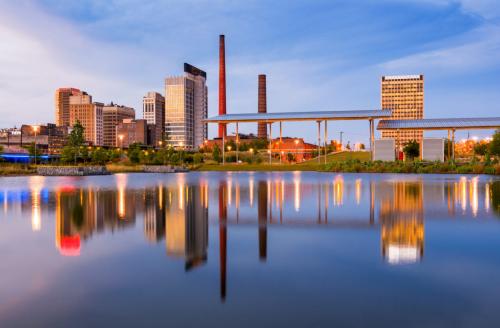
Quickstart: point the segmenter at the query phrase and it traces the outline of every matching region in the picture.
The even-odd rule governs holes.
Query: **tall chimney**
[[[220,34],[219,39],[219,115],[226,115],[226,82],[225,59],[225,36]],[[221,138],[227,135],[226,124],[219,123],[218,128],[218,137]]]
[[[266,79],[266,75],[261,73],[258,77],[258,112],[259,114],[268,112],[267,111],[267,104]],[[259,122],[258,125],[258,138],[268,139],[267,138],[267,127],[265,122]]]

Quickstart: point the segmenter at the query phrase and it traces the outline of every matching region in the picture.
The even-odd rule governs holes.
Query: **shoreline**
[[[456,165],[447,163],[395,162],[334,162],[336,163],[320,164],[315,163],[301,164],[228,164],[224,165],[210,164],[203,164],[190,167],[188,171],[187,169],[171,167],[167,170],[159,169],[163,166],[125,165],[107,164],[106,168],[109,174],[130,173],[155,173],[198,172],[292,172],[301,171],[308,172],[353,173],[371,173],[378,174],[382,173],[393,174],[449,174],[453,175],[476,174],[495,176],[500,176],[500,164],[484,165],[484,163],[466,164],[462,164]],[[32,176],[41,176],[35,167],[10,165],[6,167],[0,167],[0,178],[5,177]],[[75,175],[57,175],[60,176],[77,176]],[[151,167],[156,168],[151,171]]]

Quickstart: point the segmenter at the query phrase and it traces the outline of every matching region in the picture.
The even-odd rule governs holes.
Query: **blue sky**
[[[268,111],[288,111],[372,109],[380,107],[380,76],[392,74],[425,74],[425,117],[499,116],[500,111],[500,6],[497,0],[363,0],[244,1],[216,0],[142,1],[136,0],[109,1],[75,0],[0,1],[0,127],[26,123],[41,123],[54,120],[53,92],[57,87],[66,86],[78,87],[91,93],[96,101],[118,103],[133,106],[140,117],[142,96],[148,90],[163,91],[163,81],[166,76],[182,73],[182,64],[186,61],[207,71],[209,92],[209,116],[217,113],[218,34],[225,33],[229,112],[254,112],[257,107],[257,74],[268,74]],[[345,140],[366,142],[368,134],[367,122],[338,122],[329,124],[330,138],[337,137],[340,130],[345,132]],[[315,127],[291,123],[284,126],[284,135],[303,135],[314,141]],[[242,132],[254,132],[255,125],[242,125]],[[214,135],[216,127],[210,127],[210,136]],[[472,131],[476,136],[490,133]]]

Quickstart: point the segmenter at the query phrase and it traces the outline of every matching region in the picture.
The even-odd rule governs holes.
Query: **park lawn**
[[[370,152],[356,151],[351,152],[347,151],[342,151],[344,152],[339,152],[327,155],[327,163],[335,162],[339,161],[358,160],[362,162],[371,160],[370,159]],[[318,161],[317,157],[312,159],[311,159],[301,163],[296,164],[298,165],[302,165]],[[321,162],[324,163],[324,154],[321,158]]]
[[[242,163],[238,164],[234,163],[226,163],[225,165],[217,164],[203,164],[195,169],[199,171],[324,171],[326,168],[324,162],[324,157],[321,158],[321,163],[318,163],[318,159],[316,158],[304,162],[293,164],[280,164],[274,160],[272,165],[265,161],[260,164],[252,164]],[[327,155],[327,163],[352,160],[367,161],[370,159],[370,152],[338,152],[340,153],[330,154]]]

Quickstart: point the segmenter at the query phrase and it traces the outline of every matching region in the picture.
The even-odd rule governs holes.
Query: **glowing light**
[[[360,204],[361,196],[361,179],[356,179],[355,184],[355,190],[356,204],[358,205]]]
[[[41,231],[41,190],[43,186],[44,178],[40,176],[36,176],[29,179],[29,185],[31,190],[32,204],[32,218],[31,216],[32,231]]]
[[[125,218],[126,212],[126,204],[125,193],[127,182],[127,175],[123,174],[117,174],[116,176],[118,195],[118,217],[121,219]]]
[[[301,196],[300,191],[300,173],[296,172],[294,172],[295,177],[294,178],[294,207],[297,212],[300,210],[300,200]]]
[[[489,212],[490,206],[490,185],[489,183],[485,185],[485,208],[486,212]]]
[[[230,179],[228,179],[227,184],[228,192],[227,197],[228,201],[228,205],[231,205],[232,203],[232,180]]]
[[[464,211],[465,213],[467,201],[467,190],[466,177],[461,176],[459,183],[460,200],[462,211]]]
[[[472,178],[469,185],[470,185],[469,190],[470,204],[473,216],[475,217],[477,216],[478,208],[478,177],[473,177],[475,178]]]
[[[252,177],[249,181],[249,198],[250,206],[253,207],[254,189],[254,181]]]
[[[343,204],[343,197],[344,183],[343,178],[341,175],[337,175],[334,180],[333,185],[333,195],[334,205],[335,205],[339,206]]]

